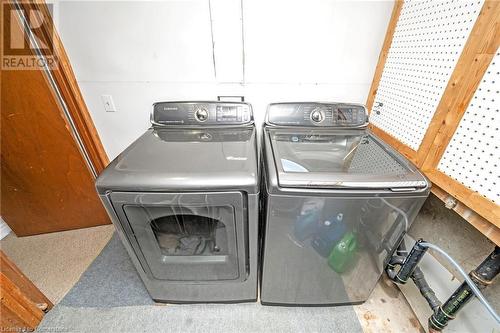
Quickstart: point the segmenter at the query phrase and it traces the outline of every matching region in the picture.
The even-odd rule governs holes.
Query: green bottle
[[[357,248],[357,240],[356,235],[352,232],[347,232],[342,238],[335,246],[330,253],[328,259],[328,263],[331,268],[336,272],[340,274],[344,272],[348,268],[349,264],[354,258]]]

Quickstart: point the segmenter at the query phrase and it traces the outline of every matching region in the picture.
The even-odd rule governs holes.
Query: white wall
[[[11,231],[10,227],[7,224],[2,218],[0,215],[0,240],[6,237]]]
[[[220,95],[242,95],[253,105],[256,119],[260,122],[264,117],[266,105],[274,101],[294,101],[305,100],[365,102],[393,7],[393,1],[259,0],[183,0],[179,1],[56,1],[54,18],[83,94],[109,157],[114,158],[149,126],[149,113],[153,102],[163,100],[178,100],[215,99]],[[112,95],[118,112],[105,112],[99,96]]]

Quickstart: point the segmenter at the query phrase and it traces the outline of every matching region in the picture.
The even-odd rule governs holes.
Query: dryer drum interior
[[[118,206],[121,212],[120,217],[123,221],[127,221],[127,226],[131,230],[127,233],[130,242],[136,244],[138,257],[146,271],[152,278],[173,281],[204,281],[233,280],[246,277],[244,249],[238,250],[238,243],[244,244],[246,233],[246,222],[242,213],[243,196],[239,193],[208,193],[204,194],[178,193],[153,193],[141,195],[132,194],[111,194],[113,204]],[[128,203],[141,200],[141,204]],[[143,201],[151,201],[149,205]],[[183,204],[182,201],[191,201]]]

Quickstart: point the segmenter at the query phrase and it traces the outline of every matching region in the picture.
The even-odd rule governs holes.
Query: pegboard
[[[453,136],[444,153],[438,165],[438,170],[444,173],[474,191],[497,204],[500,204],[500,137],[499,133],[500,123],[500,49],[496,54],[489,66]]]
[[[425,1],[405,1],[401,10],[381,78],[370,117],[370,122],[405,144],[414,150],[418,150],[431,120],[480,11],[484,1],[467,1],[453,0],[443,1],[427,0]]]

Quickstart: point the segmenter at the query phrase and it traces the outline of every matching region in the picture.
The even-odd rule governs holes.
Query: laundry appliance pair
[[[429,193],[429,183],[414,166],[367,130],[367,111],[362,105],[331,103],[278,103],[269,105],[262,134],[260,159],[257,147],[257,134],[250,104],[235,102],[162,102],[154,104],[151,116],[152,127],[115,159],[96,180],[96,187],[121,239],[152,298],[157,301],[179,303],[256,301],[259,287],[262,304],[299,305],[330,305],[362,302],[366,300],[381,274],[388,259],[399,243]]]

